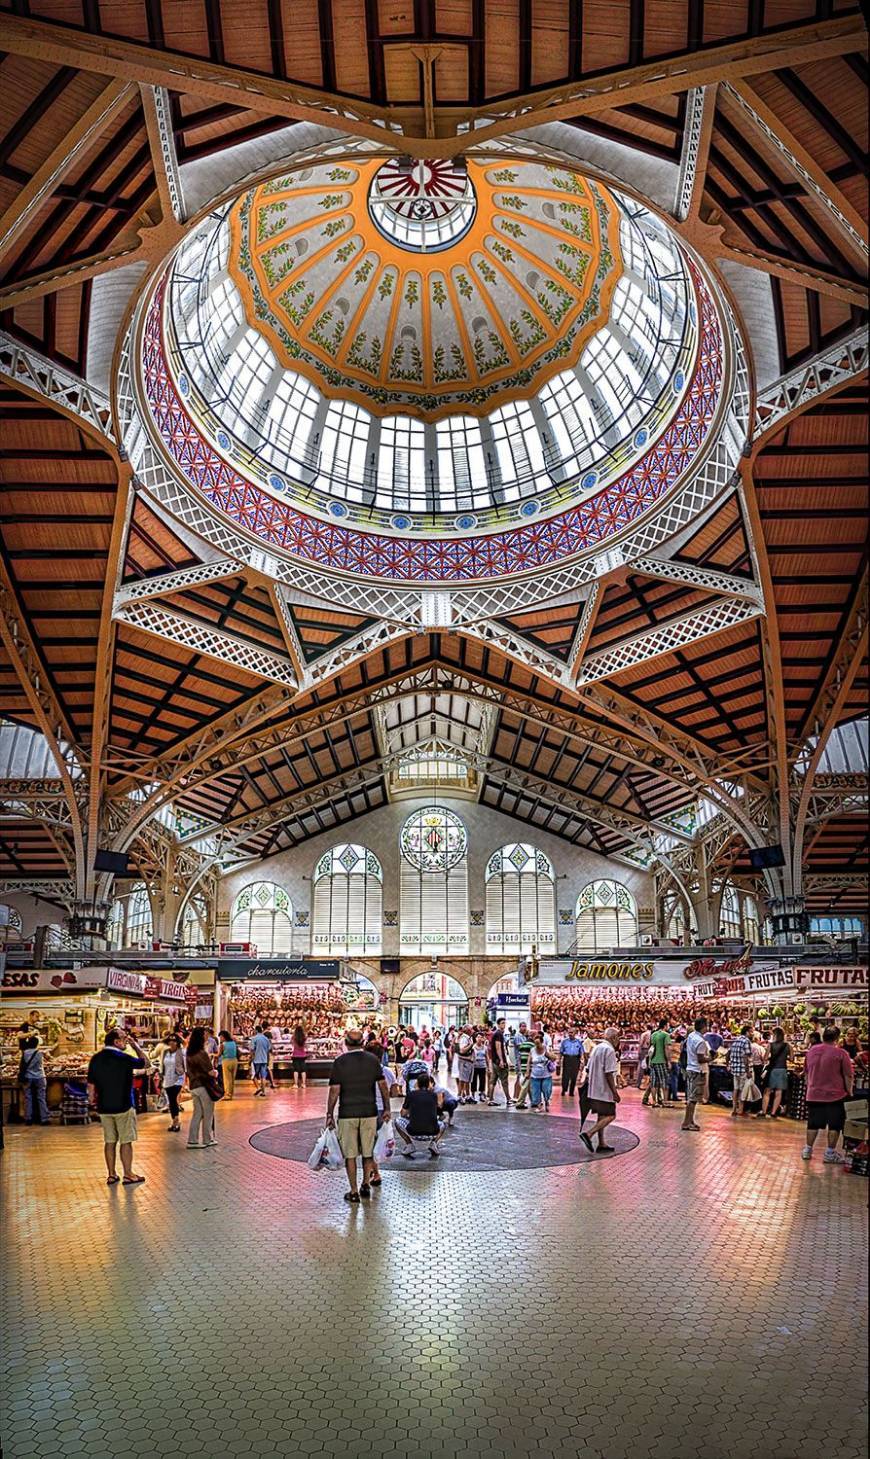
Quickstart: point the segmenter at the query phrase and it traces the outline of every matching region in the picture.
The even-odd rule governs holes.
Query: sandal
[[[344,1195],[344,1201],[346,1202],[360,1204],[360,1195],[356,1192],[347,1191]]]
[[[118,1183],[121,1177],[114,1175],[108,1177],[106,1181],[106,1185],[112,1185]]]
[[[145,1177],[141,1175],[138,1175],[131,1178],[124,1177],[122,1184],[126,1185],[137,1185],[145,1182]]]
[[[372,1187],[378,1187],[382,1185],[382,1178],[378,1177],[370,1180],[369,1185]]]

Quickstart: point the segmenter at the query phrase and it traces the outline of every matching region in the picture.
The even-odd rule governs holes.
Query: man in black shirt
[[[444,1128],[440,1115],[443,1103],[443,1095],[435,1092],[428,1074],[419,1076],[416,1089],[407,1091],[402,1108],[403,1118],[397,1121],[396,1132],[407,1147],[402,1153],[408,1159],[414,1159],[413,1139],[428,1140],[430,1157],[435,1158],[440,1154],[438,1147]]]
[[[336,1128],[335,1109],[338,1104],[337,1132],[347,1172],[350,1190],[345,1194],[345,1200],[354,1203],[371,1195],[371,1183],[380,1184],[375,1175],[374,1146],[377,1133],[377,1109],[375,1090],[379,1085],[382,1098],[385,1122],[390,1120],[390,1087],[379,1059],[364,1050],[362,1031],[349,1029],[344,1039],[348,1051],[334,1061],[330,1072],[327,1114],[327,1128]],[[363,1158],[363,1184],[357,1188],[357,1158]]]
[[[505,1031],[505,1018],[499,1018],[492,1036],[489,1049],[489,1092],[488,1103],[494,1106],[496,1085],[500,1084],[505,1097],[506,1106],[510,1107],[512,1102],[509,1091],[509,1067]]]
[[[119,1143],[124,1185],[142,1184],[146,1177],[134,1173],[132,1165],[132,1144],[137,1138],[136,1114],[133,1105],[133,1078],[135,1070],[148,1068],[148,1059],[132,1034],[111,1028],[105,1036],[105,1047],[91,1058],[88,1069],[87,1080],[96,1101],[104,1136],[104,1153],[108,1173],[107,1184],[115,1185],[119,1178],[116,1172],[116,1151]],[[129,1042],[136,1051],[137,1057],[126,1054],[123,1047]]]

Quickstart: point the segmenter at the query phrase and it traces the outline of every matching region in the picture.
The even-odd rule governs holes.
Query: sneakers
[[[802,1160],[810,1160],[813,1154],[813,1150],[811,1146],[805,1146],[802,1150],[801,1155]]]
[[[840,1152],[834,1149],[826,1149],[823,1159],[823,1163],[835,1165],[841,1165],[845,1163],[845,1158]]]

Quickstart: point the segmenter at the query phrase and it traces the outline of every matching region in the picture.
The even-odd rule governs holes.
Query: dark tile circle
[[[577,1119],[562,1116],[469,1107],[456,1112],[454,1128],[447,1132],[441,1146],[440,1160],[430,1160],[425,1144],[417,1145],[415,1161],[404,1160],[399,1153],[383,1165],[384,1173],[461,1172],[533,1169],[587,1163],[603,1165],[639,1146],[639,1136],[615,1123],[607,1128],[606,1139],[614,1147],[615,1155],[591,1155],[579,1138]],[[291,1161],[306,1162],[323,1127],[322,1119],[308,1119],[264,1127],[249,1138],[251,1146],[260,1153]],[[594,1122],[590,1115],[587,1126]]]

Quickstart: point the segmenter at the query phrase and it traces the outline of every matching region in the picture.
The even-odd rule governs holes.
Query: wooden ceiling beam
[[[29,225],[41,206],[71,169],[93,145],[109,123],[127,104],[133,90],[128,82],[115,79],[108,83],[78,121],[63,137],[29,181],[18,193],[15,200],[0,220],[0,259],[10,252],[22,231]]]
[[[819,23],[789,27],[771,34],[724,43],[591,77],[578,85],[566,84],[478,108],[436,108],[436,128],[443,135],[427,138],[420,104],[388,107],[387,117],[401,125],[399,133],[383,128],[383,108],[238,67],[231,67],[103,34],[96,37],[52,22],[5,14],[0,17],[0,47],[10,53],[119,78],[125,81],[160,86],[292,120],[314,120],[327,111],[331,122],[348,133],[422,157],[452,156],[467,149],[470,137],[479,145],[538,121],[555,121],[588,115],[629,103],[643,102],[722,79],[735,81],[772,70],[800,66],[866,48],[866,31],[859,16],[840,17]]]

